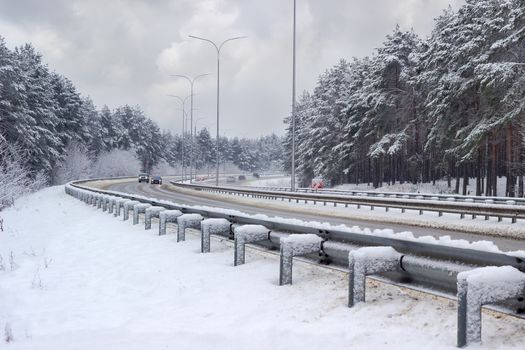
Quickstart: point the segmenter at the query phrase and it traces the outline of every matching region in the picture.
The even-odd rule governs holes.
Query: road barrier
[[[147,209],[151,207],[152,205],[148,203],[138,203],[133,206],[133,225],[137,225],[139,222],[139,218],[140,214],[144,214],[145,215]]]
[[[321,189],[305,188],[297,188],[295,192],[326,194],[351,195],[377,197],[385,197],[409,199],[418,199],[446,201],[452,201],[481,203],[485,203],[525,205],[525,198],[515,197],[474,196],[469,195],[447,194],[435,194],[421,193],[399,192],[372,191],[354,190],[341,190],[326,188]],[[250,189],[254,189],[266,191],[292,192],[289,187],[254,186],[234,186],[237,188]]]
[[[161,212],[166,210],[166,208],[159,206],[152,206],[148,208],[147,208],[145,212],[145,228],[146,230],[151,229],[151,226],[152,218],[159,218],[159,216]]]
[[[234,266],[241,265],[245,263],[245,245],[248,243],[252,243],[259,242],[265,240],[270,240],[271,230],[262,225],[257,225],[249,224],[234,228]]]
[[[180,210],[165,210],[159,214],[159,235],[165,235],[166,233],[166,224],[170,222],[177,222],[177,218],[183,214]]]
[[[349,289],[348,306],[351,307],[360,302],[365,302],[366,287],[365,280],[368,275],[400,270],[401,268],[401,259],[403,255],[397,252],[392,247],[364,247],[349,252]]]
[[[504,218],[510,218],[513,224],[519,219],[525,219],[525,205],[517,205],[517,199],[509,200],[504,203],[495,203],[493,199],[488,199],[481,203],[475,202],[467,198],[463,201],[456,201],[455,197],[445,201],[441,200],[435,195],[426,200],[427,196],[419,195],[414,198],[405,195],[401,198],[394,194],[383,194],[379,196],[338,194],[288,192],[218,186],[209,186],[181,183],[173,181],[173,185],[181,188],[223,194],[272,200],[277,200],[300,203],[321,203],[325,204],[330,203],[335,207],[339,205],[349,206],[354,205],[359,209],[363,206],[368,206],[372,211],[376,207],[381,207],[388,211],[392,209],[400,209],[403,213],[407,210],[417,210],[421,216],[424,212],[437,212],[439,217],[445,213],[458,214],[462,220],[467,215],[473,217],[482,216],[487,220],[491,217],[496,217],[500,222]]]
[[[201,253],[210,253],[210,246],[211,242],[210,237],[211,234],[218,235],[225,235],[229,236],[232,228],[232,224],[226,219],[220,218],[211,218],[201,221]]]
[[[123,206],[123,220],[126,221],[129,219],[129,211],[133,209],[135,204],[140,204],[140,202],[135,200],[129,200],[125,202]]]
[[[183,214],[177,218],[177,242],[185,241],[185,230],[188,228],[200,229],[202,220],[205,219],[199,214]]]
[[[393,281],[422,285],[450,293],[457,293],[458,303],[458,346],[480,342],[481,318],[474,315],[486,303],[497,303],[499,308],[503,307],[510,313],[516,315],[525,311],[525,263],[522,255],[478,250],[388,237],[342,230],[323,229],[305,224],[294,224],[271,219],[261,219],[246,215],[232,215],[219,209],[191,207],[130,194],[98,190],[82,186],[80,181],[66,185],[66,193],[90,203],[89,193],[97,193],[96,199],[106,194],[124,198],[124,217],[129,211],[130,205],[144,204],[167,208],[159,214],[160,222],[159,231],[163,221],[177,217],[177,241],[184,240],[185,228],[199,228],[204,231],[203,224],[209,228],[220,223],[207,221],[202,219],[223,219],[214,234],[231,236],[231,228],[235,226],[236,249],[234,257],[236,265],[242,261],[240,252],[248,240],[238,232],[252,232],[253,240],[264,246],[280,250],[280,262],[279,285],[291,284],[293,256],[306,256],[321,263],[331,263],[350,268],[348,306],[364,301],[364,279],[367,275],[387,271],[380,275]],[[512,273],[496,274],[485,280],[480,272],[484,269],[511,269]],[[253,226],[243,225],[261,225],[264,229],[255,230]],[[476,299],[468,298],[473,295],[483,295]],[[495,293],[502,288],[505,292]],[[478,327],[480,332],[471,330]]]

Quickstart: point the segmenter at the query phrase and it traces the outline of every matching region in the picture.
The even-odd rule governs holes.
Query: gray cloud
[[[247,39],[227,44],[221,57],[221,134],[253,137],[283,130],[282,118],[289,113],[291,102],[291,22],[292,0],[160,0],[156,1],[138,0],[20,0],[14,1],[0,0],[0,33],[11,47],[32,41],[50,67],[71,78],[82,93],[91,96],[98,105],[106,104],[113,107],[123,104],[139,104],[163,128],[179,131],[181,122],[177,102],[164,96],[169,93],[184,96],[190,92],[186,81],[168,77],[169,74],[214,74],[196,82],[195,110],[198,126],[205,125],[215,132],[215,57],[212,47],[204,43],[187,39],[187,35],[194,34],[221,40],[233,35],[248,35]],[[412,28],[424,37],[431,32],[434,17],[450,4],[457,9],[465,0],[298,0],[298,91],[312,88],[319,74],[342,58],[370,55],[398,23],[404,30]]]

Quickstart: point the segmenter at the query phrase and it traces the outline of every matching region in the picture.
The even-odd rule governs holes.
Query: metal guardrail
[[[487,221],[491,217],[497,217],[500,222],[504,218],[510,218],[514,224],[518,219],[525,219],[525,205],[486,203],[478,203],[467,201],[460,202],[450,201],[430,200],[422,198],[411,199],[407,198],[400,198],[396,196],[380,196],[374,197],[358,195],[340,195],[332,194],[274,191],[262,190],[247,188],[219,186],[209,186],[193,184],[184,184],[177,182],[170,182],[174,185],[179,187],[203,191],[276,200],[278,199],[292,201],[308,203],[333,203],[334,206],[341,205],[355,205],[359,208],[362,206],[369,206],[372,210],[376,207],[383,207],[387,212],[390,208],[401,209],[403,213],[406,210],[417,210],[421,216],[426,211],[437,212],[440,217],[443,213],[459,214],[461,219],[470,214],[474,218],[478,216],[484,216]]]
[[[475,203],[488,203],[513,205],[525,205],[525,198],[515,197],[472,196],[468,195],[446,194],[435,194],[421,193],[399,192],[370,191],[356,190],[341,190],[326,188],[321,189],[305,188],[297,188],[295,192],[306,193],[333,194],[348,195],[354,195],[376,197],[388,197],[393,198],[416,199],[435,200],[444,201],[453,201]],[[253,186],[239,185],[234,187],[270,191],[291,192],[290,187],[268,186]]]
[[[198,217],[223,218],[230,230],[224,230],[220,233],[231,238],[233,225],[255,224],[262,225],[263,230],[270,229],[268,233],[262,232],[266,247],[280,247],[280,264],[279,285],[291,284],[293,256],[306,254],[322,263],[334,262],[349,268],[349,292],[348,306],[352,307],[355,303],[365,301],[365,277],[370,274],[379,273],[393,280],[416,283],[456,292],[458,303],[458,322],[457,347],[481,342],[481,307],[486,303],[497,303],[517,313],[524,313],[525,277],[525,265],[522,257],[500,252],[489,252],[393,238],[383,237],[343,230],[336,230],[311,227],[307,224],[292,224],[274,219],[260,219],[247,215],[232,215],[218,209],[197,208],[149,198],[111,191],[97,190],[79,185],[82,181],[66,185],[66,193],[111,212],[113,204],[108,208],[107,203],[120,203],[117,196],[125,201],[124,207],[129,203],[135,203],[134,210],[148,204],[169,209],[177,209],[184,213],[196,213]],[[283,236],[283,231],[290,233],[311,233],[305,237],[303,248],[298,247],[297,255],[294,246],[297,238]],[[237,254],[244,244],[237,240],[239,232],[235,228],[235,262],[241,261]],[[486,273],[493,274],[485,281],[468,277]],[[314,247],[310,244],[314,238],[318,245]],[[498,291],[501,285],[505,286],[505,292]],[[363,248],[363,246],[380,246],[376,248]],[[512,272],[511,282],[506,274]],[[511,288],[507,288],[509,283],[516,283]],[[178,221],[178,238],[181,222]],[[498,279],[493,273],[497,269]],[[385,255],[376,252],[390,252]],[[135,211],[134,220],[138,218]],[[483,290],[482,296],[477,295]],[[493,267],[481,268],[489,265]]]
[[[406,259],[401,272],[386,275],[396,281],[409,281],[416,284],[426,285],[442,291],[456,293],[456,275],[463,270],[474,267],[491,266],[505,266],[509,265],[525,272],[525,259],[505,253],[492,252],[409,240],[378,236],[361,233],[356,233],[351,230],[317,228],[306,224],[293,224],[272,218],[264,219],[255,218],[250,215],[232,215],[218,209],[203,209],[145,197],[138,195],[95,189],[81,185],[87,181],[71,183],[72,187],[102,194],[113,195],[171,209],[179,210],[184,213],[195,213],[207,218],[223,218],[228,220],[232,223],[241,225],[250,224],[262,225],[273,231],[293,233],[309,233],[318,235],[325,241],[323,255],[311,257],[322,263],[332,263],[342,266],[348,266],[348,247],[357,246],[390,246],[399,252],[413,258]],[[525,310],[525,302],[521,301],[512,303],[511,307],[514,312],[521,312]],[[278,240],[273,240],[265,244],[278,248],[279,244]]]

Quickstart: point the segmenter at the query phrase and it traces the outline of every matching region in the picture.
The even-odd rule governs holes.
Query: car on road
[[[238,177],[239,178],[237,179],[241,181],[246,180],[246,176],[244,175],[239,175]]]
[[[153,176],[151,179],[150,183],[153,184],[157,184],[162,185],[162,177],[160,176]]]
[[[229,183],[234,183],[236,180],[234,176],[228,176],[226,180],[228,184]]]
[[[144,182],[149,183],[150,181],[150,175],[146,173],[142,173],[138,175],[138,182],[140,183]]]

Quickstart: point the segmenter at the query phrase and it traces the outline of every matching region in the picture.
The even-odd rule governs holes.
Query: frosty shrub
[[[75,143],[72,143],[67,147],[66,152],[65,159],[56,171],[54,182],[56,184],[63,184],[73,180],[89,178],[92,172],[92,162],[87,154],[86,148]]]
[[[94,162],[91,175],[94,177],[115,177],[120,176],[135,175],[140,172],[141,167],[140,162],[136,157],[132,151],[117,150],[113,150],[109,152],[101,154],[99,158]]]
[[[47,177],[40,173],[31,173],[23,164],[19,151],[16,147],[9,145],[0,138],[0,210],[8,206],[12,205],[15,200],[24,194],[32,192],[41,188],[47,184]]]

